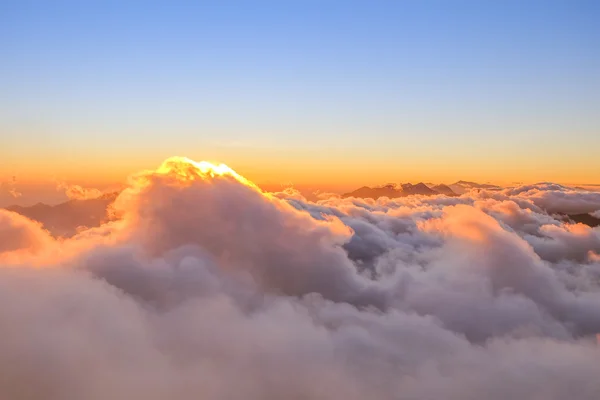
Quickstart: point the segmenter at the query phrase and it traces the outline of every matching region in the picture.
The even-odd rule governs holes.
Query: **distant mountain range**
[[[481,184],[461,180],[450,185],[441,184],[435,185],[428,185],[421,182],[413,185],[409,183],[401,184],[388,184],[383,186],[373,187],[364,186],[351,192],[342,194],[342,197],[372,198],[375,199],[382,197],[395,198],[416,195],[432,196],[437,195],[454,196],[458,196],[473,189],[499,190],[501,187],[489,184]]]
[[[108,206],[116,199],[118,192],[105,194],[97,198],[72,200],[52,206],[42,203],[38,203],[32,206],[27,207],[16,205],[7,207],[6,209],[18,213],[38,222],[42,223],[45,229],[57,237],[70,237],[76,234],[79,229],[99,226],[108,219],[107,210]]]
[[[444,184],[439,184],[431,187],[431,189],[437,193],[438,194],[440,194],[448,196],[454,196],[458,195],[459,192],[458,192],[454,190],[449,186]]]
[[[13,205],[5,208],[11,211],[18,213],[39,222],[55,237],[70,237],[76,234],[80,229],[96,227],[109,220],[107,209],[114,201],[119,193],[114,192],[105,194],[97,198],[89,199],[70,200],[53,206],[41,203],[30,206]],[[427,185],[423,183],[413,184],[408,183],[399,185],[391,184],[378,187],[369,187],[365,186],[351,192],[343,194],[342,197],[373,198],[385,197],[392,198],[405,197],[413,195],[432,196],[436,195],[457,196],[471,189],[499,190],[499,186],[463,181],[459,181],[450,185]],[[600,219],[588,214],[564,214],[563,218],[572,222],[582,223],[592,227],[600,226]]]
[[[394,198],[399,197],[403,197],[411,195],[435,195],[440,194],[422,183],[414,185],[409,183],[401,185],[390,184],[378,187],[370,187],[364,186],[352,192],[346,193],[341,196],[345,197],[374,198],[385,197]]]

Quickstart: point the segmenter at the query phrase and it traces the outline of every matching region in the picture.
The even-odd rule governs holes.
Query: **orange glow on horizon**
[[[331,158],[319,157],[311,160],[308,155],[293,153],[288,157],[284,154],[258,154],[215,154],[209,157],[200,156],[193,159],[224,160],[227,164],[210,161],[194,162],[199,170],[209,170],[219,173],[229,171],[246,178],[260,187],[302,187],[334,191],[344,191],[353,190],[361,186],[376,186],[391,183],[416,182],[449,184],[463,180],[507,186],[548,181],[571,185],[589,185],[599,183],[600,178],[591,171],[574,168],[568,171],[556,171],[547,168],[511,170],[501,165],[481,165],[476,168],[467,160],[452,162],[442,162],[434,157],[416,160],[362,159],[349,155],[333,154]],[[78,160],[38,159],[32,163],[24,160],[16,164],[0,166],[0,181],[9,182],[14,175],[18,185],[51,185],[60,182],[84,187],[101,189],[123,185],[131,174],[144,170],[154,170],[167,157],[153,156],[141,156],[125,157],[120,155],[110,159],[97,157],[89,160]]]

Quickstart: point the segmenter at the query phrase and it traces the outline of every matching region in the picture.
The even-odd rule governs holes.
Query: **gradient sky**
[[[461,179],[503,183],[547,180],[578,183],[600,183],[600,1],[309,1],[222,1],[192,2],[170,1],[0,1],[0,181],[37,182],[56,179],[99,185],[122,181],[127,174],[142,168],[152,168],[171,154],[225,163],[256,182],[275,183],[356,185],[408,181],[452,182]]]

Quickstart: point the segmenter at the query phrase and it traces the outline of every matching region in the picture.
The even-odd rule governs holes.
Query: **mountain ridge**
[[[343,198],[353,197],[366,198],[371,198],[376,199],[382,197],[395,198],[413,196],[411,195],[434,196],[439,195],[454,196],[458,196],[458,193],[454,192],[448,185],[438,185],[431,187],[422,182],[414,184],[410,183],[396,184],[387,184],[382,186],[372,187],[364,186],[351,192],[342,194]],[[434,188],[439,186],[439,191]]]
[[[37,203],[31,206],[12,205],[5,208],[6,210],[14,212],[41,223],[46,230],[56,237],[69,237],[75,235],[79,229],[98,226],[109,219],[107,210],[109,205],[113,203],[119,193],[117,192],[110,192],[93,199],[72,199],[65,202],[54,205],[48,205],[44,203]]]

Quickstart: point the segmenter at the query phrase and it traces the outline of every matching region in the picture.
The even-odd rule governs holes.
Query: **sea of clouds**
[[[600,348],[595,335],[600,332],[600,229],[572,223],[554,213],[600,213],[600,194],[548,183],[493,191],[477,190],[453,198],[444,196],[370,200],[326,196],[313,203],[292,190],[270,195],[230,170],[173,157],[158,169],[137,174],[113,206],[115,220],[67,239],[56,240],[38,224],[15,213],[0,210],[0,398],[37,400],[176,399],[402,399],[409,400],[600,399]]]

